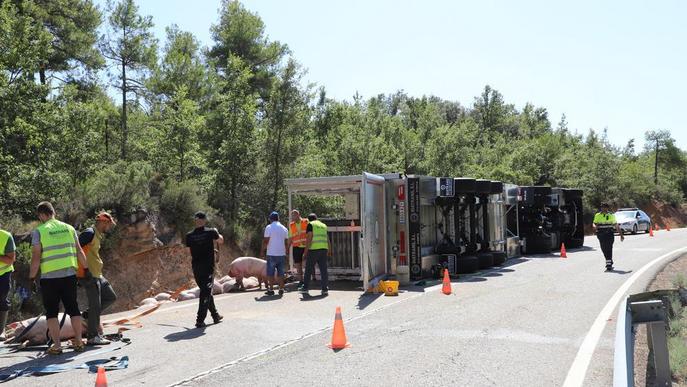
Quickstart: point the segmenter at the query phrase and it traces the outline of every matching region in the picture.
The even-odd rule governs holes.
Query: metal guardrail
[[[639,324],[647,324],[647,332],[649,347],[653,356],[654,368],[656,372],[655,382],[657,386],[672,386],[667,343],[667,332],[666,307],[661,299],[644,300],[655,293],[644,293],[627,297],[619,307],[616,329],[614,360],[613,387],[634,387],[634,347],[636,330]]]

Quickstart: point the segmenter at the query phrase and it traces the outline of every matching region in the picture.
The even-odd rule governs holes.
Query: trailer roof
[[[291,193],[308,194],[338,194],[354,192],[359,192],[363,178],[363,174],[359,175],[335,176],[304,178],[285,179],[284,184]],[[388,179],[400,178],[402,174],[397,173],[393,174],[383,174],[378,176]]]

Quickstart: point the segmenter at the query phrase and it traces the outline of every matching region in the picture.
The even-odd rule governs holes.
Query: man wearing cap
[[[331,254],[331,250],[328,235],[327,227],[323,222],[319,221],[316,214],[312,213],[308,215],[309,223],[307,227],[307,237],[306,246],[303,257],[306,263],[304,278],[304,284],[298,289],[304,293],[308,293],[310,278],[315,269],[315,264],[319,266],[321,281],[321,294],[324,296],[328,295],[328,273],[327,262],[328,258]]]
[[[217,312],[212,294],[212,289],[214,281],[214,271],[217,257],[215,255],[215,242],[222,244],[224,240],[222,236],[216,228],[207,227],[207,215],[203,212],[199,211],[194,215],[195,229],[187,234],[185,244],[189,248],[192,259],[192,267],[196,283],[200,289],[199,304],[196,323],[196,328],[202,328],[206,326],[205,321],[209,309],[214,324],[220,323],[223,317]]]
[[[102,274],[103,262],[100,255],[101,243],[105,236],[116,224],[111,214],[103,211],[96,216],[94,227],[85,229],[79,236],[79,242],[86,256],[91,277],[85,278],[83,268],[79,267],[77,274],[80,283],[85,290],[88,300],[88,309],[81,314],[88,321],[87,340],[87,345],[105,345],[111,342],[102,336],[102,328],[100,322],[102,312],[114,303],[117,297],[111,285]]]
[[[623,231],[617,223],[614,213],[610,211],[610,206],[606,203],[601,203],[600,212],[595,214],[593,222],[593,227],[598,239],[599,239],[601,249],[605,257],[606,271],[613,271],[613,263],[612,252],[615,236],[614,231],[618,232],[620,236],[621,242],[624,241]]]
[[[269,216],[270,224],[265,228],[263,242],[261,250],[261,256],[267,258],[266,266],[267,284],[268,290],[264,293],[269,296],[274,295],[273,286],[275,282],[279,284],[279,296],[283,295],[284,291],[284,271],[288,241],[288,229],[279,222],[279,216],[278,212],[272,212]]]

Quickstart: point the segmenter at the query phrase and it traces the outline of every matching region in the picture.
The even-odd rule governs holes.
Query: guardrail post
[[[649,300],[651,301],[631,302],[629,306],[632,313],[632,323],[635,324],[647,323],[647,334],[649,341],[649,347],[653,354],[654,367],[656,371],[656,386],[671,386],[672,382],[669,361],[666,332],[668,328],[666,321],[665,304],[660,300]]]

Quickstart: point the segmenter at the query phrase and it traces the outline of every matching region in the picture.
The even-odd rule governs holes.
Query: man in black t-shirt
[[[195,225],[197,227],[186,235],[186,245],[190,250],[192,258],[192,266],[195,280],[200,289],[199,304],[197,319],[195,326],[199,328],[205,327],[205,319],[209,310],[215,324],[219,323],[224,317],[217,313],[212,294],[212,290],[214,279],[214,270],[216,261],[215,254],[215,240],[220,244],[224,242],[223,238],[215,228],[207,228],[207,217],[205,213],[201,212],[197,212],[194,217]]]

